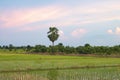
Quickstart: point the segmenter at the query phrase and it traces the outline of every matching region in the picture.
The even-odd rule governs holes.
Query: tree
[[[11,44],[9,44],[9,51],[12,51],[13,47],[13,45]]]
[[[50,27],[49,30],[48,34],[47,32],[49,40],[52,42],[52,46],[54,46],[54,41],[56,41],[57,40],[59,36],[58,32],[59,30],[55,27]]]
[[[29,45],[26,46],[26,51],[28,52],[33,48]]]
[[[60,44],[56,45],[57,49],[57,52],[62,53],[64,52],[64,45],[62,43],[58,43]]]
[[[58,32],[59,30],[55,27],[50,27],[49,30],[48,34],[47,32],[49,40],[52,42],[52,47],[51,45],[52,50],[52,54],[54,54],[54,42],[58,39],[59,35]]]
[[[47,47],[43,45],[36,45],[32,51],[33,52],[38,52],[36,53],[41,52],[43,52],[41,53],[47,52]]]
[[[91,47],[90,44],[87,43],[83,46],[86,47]]]

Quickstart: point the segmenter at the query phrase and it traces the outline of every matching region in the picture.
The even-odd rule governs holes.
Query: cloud
[[[110,2],[106,4],[108,5],[104,5],[107,3],[102,4],[98,3],[100,4],[91,4],[87,6],[82,6],[84,5],[80,6],[76,6],[72,7],[71,8],[70,10],[67,6],[66,9],[61,12],[65,14],[64,17],[60,17],[59,20],[59,22],[55,21],[55,22],[60,24],[60,23],[66,26],[73,26],[71,25],[77,26],[81,25],[92,24],[96,23],[109,21],[116,20],[120,20],[120,14],[119,16],[120,12],[120,5],[118,3],[120,2],[116,3],[110,3]]]
[[[110,30],[106,31],[110,34],[120,35],[120,27],[116,27],[114,32],[112,29],[108,29]]]
[[[110,28],[107,32],[110,34],[113,34],[113,32]]]
[[[65,33],[61,30],[59,30],[58,34],[61,36],[65,35],[63,34]]]
[[[36,22],[40,21],[53,20],[58,18],[64,15],[59,12],[61,12],[61,8],[59,6],[59,8],[56,6],[51,6],[49,7],[37,8],[27,9],[21,10],[23,9],[13,10],[9,11],[9,15],[7,12],[5,12],[1,14],[2,16],[1,18],[0,16],[0,21],[1,21],[5,24],[2,26],[9,27],[19,26],[23,25]]]
[[[117,27],[115,33],[118,35],[120,35],[120,27]]]
[[[74,30],[71,34],[73,37],[80,37],[87,33],[87,30],[83,29],[78,29]]]
[[[106,1],[105,3],[101,2],[103,3],[90,4],[86,6],[82,5],[78,5],[70,7],[65,5],[59,6],[61,5],[50,5],[46,7],[28,8],[13,10],[12,9],[7,11],[1,11],[0,15],[0,23],[1,23],[3,27],[10,27],[8,28],[15,27],[20,27],[24,29],[22,30],[34,30],[35,26],[34,28],[29,27],[28,29],[28,24],[37,23],[39,22],[40,24],[37,25],[45,25],[49,26],[54,25],[58,26],[58,25],[62,27],[69,26],[77,26],[81,25],[92,24],[102,22],[114,20],[120,20],[120,8],[119,1],[117,2],[113,1],[108,2]],[[44,26],[39,27],[42,28],[46,26]],[[27,27],[25,28],[26,27],[22,27],[26,25]]]
[[[59,30],[58,34],[60,35],[60,39],[64,40],[68,39],[67,38],[62,30]]]

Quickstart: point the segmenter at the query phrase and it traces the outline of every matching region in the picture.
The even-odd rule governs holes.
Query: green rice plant
[[[0,80],[120,80],[120,58],[104,58],[92,57],[68,56],[57,56],[51,55],[53,56],[47,55],[43,55],[25,54],[9,54],[3,53],[5,54],[0,54]]]
[[[52,70],[38,71],[22,72],[14,72],[0,73],[0,80],[120,80],[120,67],[116,67],[114,68],[95,68],[89,69],[91,68],[87,69],[74,69],[58,70]]]
[[[57,80],[58,75],[58,71],[56,70],[49,70],[47,74],[47,78],[50,80]]]
[[[8,71],[19,70],[23,70],[42,69],[61,68],[59,69],[64,68],[76,68],[85,67],[89,67],[93,66],[94,67],[99,66],[97,67],[102,66],[120,66],[120,59],[118,58],[101,58],[91,57],[87,57],[71,56],[55,56],[51,55],[53,56],[47,55],[41,55],[25,54],[0,54],[0,71]]]

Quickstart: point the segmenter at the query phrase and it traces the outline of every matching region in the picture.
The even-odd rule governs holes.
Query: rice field
[[[72,69],[66,70],[68,69],[64,70],[55,70],[41,71],[37,71],[21,72],[14,72],[0,73],[0,80],[120,80],[120,68],[116,67],[117,68],[103,68],[87,69]]]
[[[95,57],[71,56],[62,56],[58,55],[54,56],[47,55],[43,55],[25,54],[8,54],[4,53],[6,54],[0,54],[0,80],[120,80],[120,59],[118,58],[105,58]]]

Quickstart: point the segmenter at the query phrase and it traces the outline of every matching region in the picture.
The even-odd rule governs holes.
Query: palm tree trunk
[[[52,42],[52,53],[54,56],[54,42]]]
[[[52,42],[52,46],[54,47],[54,42]]]

